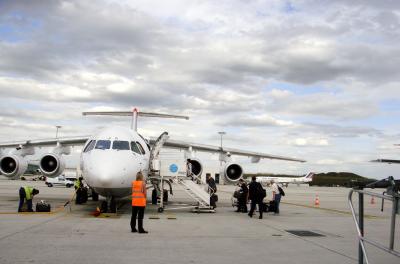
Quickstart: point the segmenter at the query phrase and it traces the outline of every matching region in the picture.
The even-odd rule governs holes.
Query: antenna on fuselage
[[[137,120],[139,116],[144,117],[153,117],[168,118],[172,118],[183,119],[187,120],[190,118],[187,116],[175,115],[158,113],[146,112],[139,112],[137,108],[133,108],[132,111],[102,111],[86,112],[82,112],[83,116],[89,115],[93,115],[114,116],[132,116],[131,127],[134,131],[137,131]]]

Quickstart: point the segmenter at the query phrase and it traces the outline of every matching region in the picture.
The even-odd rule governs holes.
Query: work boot
[[[143,228],[143,219],[138,219],[138,227],[139,233],[148,233],[148,231],[145,231]]]

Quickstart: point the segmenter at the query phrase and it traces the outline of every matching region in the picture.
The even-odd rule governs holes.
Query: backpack
[[[283,190],[279,185],[278,187],[279,193],[283,196],[285,196],[285,192]]]
[[[264,198],[266,197],[266,191],[259,182],[257,189],[257,196],[258,196],[263,199]]]

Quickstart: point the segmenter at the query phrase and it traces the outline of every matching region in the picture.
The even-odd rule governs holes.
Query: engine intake
[[[5,156],[0,159],[0,170],[3,175],[10,178],[18,178],[24,174],[28,166],[28,162],[22,157],[17,155],[8,155],[10,156]]]
[[[54,176],[54,177],[59,175],[64,171],[65,167],[65,162],[63,158],[63,157],[53,153],[49,153],[42,156],[39,163],[39,167],[42,172],[45,176],[50,176],[50,177]]]
[[[225,166],[224,173],[225,178],[230,182],[237,182],[241,178],[243,174],[243,170],[241,166],[238,164],[230,163]]]
[[[201,176],[203,170],[203,166],[200,160],[196,158],[192,158],[194,159],[190,159],[190,163],[192,167],[192,173],[197,177]]]

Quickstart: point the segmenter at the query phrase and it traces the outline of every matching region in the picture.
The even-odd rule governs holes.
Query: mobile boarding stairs
[[[203,212],[214,213],[215,209],[211,205],[210,198],[213,194],[212,189],[208,188],[208,185],[201,184],[201,178],[187,173],[187,168],[186,159],[174,159],[160,158],[160,152],[164,144],[169,137],[167,132],[163,132],[157,139],[151,149],[149,166],[149,178],[154,188],[157,192],[157,196],[158,212],[162,212],[165,210],[172,210],[192,208],[192,212]],[[195,204],[171,208],[165,208],[166,200],[164,196],[168,194],[164,192],[164,185],[167,184],[170,188],[170,193],[172,194],[172,184],[175,184],[181,187],[193,200]]]

